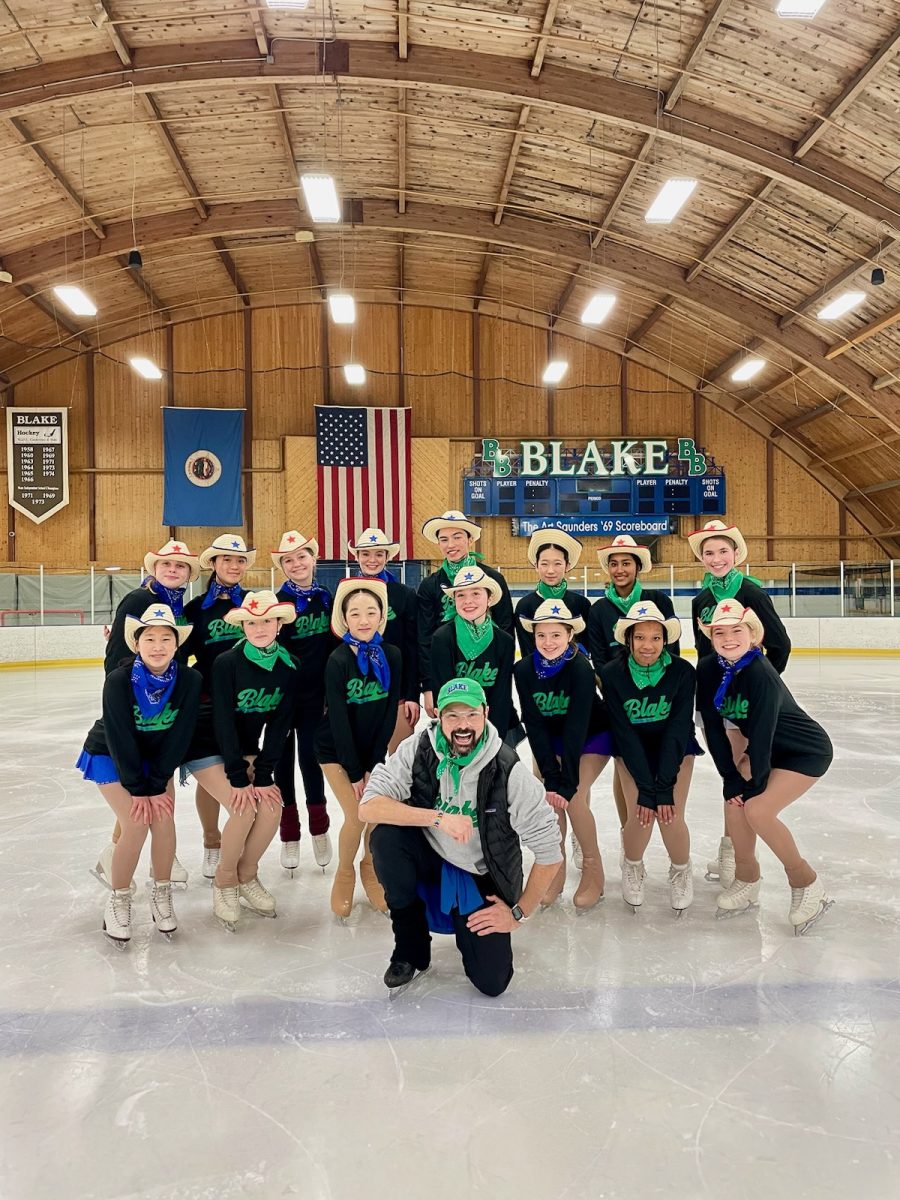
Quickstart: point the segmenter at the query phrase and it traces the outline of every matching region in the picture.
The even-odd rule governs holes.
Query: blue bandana
[[[352,637],[348,632],[343,635],[343,641],[357,650],[356,658],[360,673],[365,677],[369,672],[370,667],[376,680],[385,691],[389,690],[391,676],[390,669],[383,647],[381,634],[376,631],[369,642],[362,642]]]
[[[174,658],[162,676],[156,676],[151,673],[138,654],[135,659],[130,678],[134,695],[142,717],[148,719],[162,711],[174,689],[177,673],[177,664]]]
[[[539,679],[543,680],[554,676],[560,672],[566,664],[574,659],[579,652],[587,657],[587,653],[583,646],[573,641],[561,656],[554,660],[547,660],[538,650],[534,650],[532,656],[535,669]]]
[[[240,607],[243,599],[244,593],[240,586],[236,584],[230,588],[213,578],[210,583],[208,590],[201,604],[203,610],[210,609],[218,601],[225,598],[230,599],[234,607]]]
[[[286,592],[293,600],[298,615],[304,614],[316,596],[321,596],[323,606],[327,612],[331,605],[331,594],[323,587],[314,582],[310,588],[304,588],[287,579],[280,591]]]
[[[395,582],[397,577],[385,568],[380,572],[374,575],[368,575],[360,571],[353,577],[367,579],[379,579],[386,583]]]
[[[714,703],[717,710],[722,710],[727,690],[734,676],[742,669],[748,665],[755,659],[762,656],[762,651],[760,647],[754,647],[736,661],[732,662],[719,655],[717,657],[720,666],[724,668],[723,677],[714,698]]]
[[[150,585],[149,590],[158,595],[168,604],[176,620],[183,616],[184,597],[186,592],[186,585],[178,588],[169,588],[163,585],[153,577],[146,577],[143,582],[142,586]]]

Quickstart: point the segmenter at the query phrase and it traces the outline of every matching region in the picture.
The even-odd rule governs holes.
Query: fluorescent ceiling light
[[[309,4],[309,0],[266,0],[267,6],[271,9],[283,9],[304,10],[308,8]]]
[[[355,323],[355,302],[352,294],[342,293],[333,293],[328,296],[328,302],[332,320],[337,324],[349,325]]]
[[[780,0],[776,10],[778,16],[786,18],[804,18],[808,19],[814,17],[823,6],[826,0]]]
[[[672,221],[696,188],[698,180],[683,178],[675,178],[667,181],[662,187],[645,215],[645,221],[649,223],[667,223]]]
[[[839,296],[818,312],[818,318],[822,320],[834,320],[849,312],[865,300],[866,294],[861,291],[848,291]]]
[[[547,365],[543,373],[542,380],[545,384],[555,384],[561,381],[568,369],[568,363],[562,360],[551,360]]]
[[[157,380],[162,379],[162,371],[150,359],[141,356],[129,357],[129,363],[136,372],[144,378],[148,380]]]
[[[615,305],[617,298],[615,294],[611,293],[598,292],[591,297],[581,316],[581,322],[587,325],[597,325],[601,324]]]
[[[97,314],[97,307],[81,288],[73,285],[61,285],[53,287],[53,291],[57,298],[74,314],[80,316],[93,316]]]
[[[749,380],[756,376],[766,365],[766,360],[761,358],[748,358],[741,363],[731,374],[731,379],[736,382],[744,382]]]
[[[339,222],[341,218],[341,210],[333,176],[325,174],[303,174],[300,179],[306,203],[311,219],[315,222]]]
[[[364,383],[366,378],[366,372],[363,366],[359,364],[345,364],[344,368],[344,372],[347,383],[354,385],[360,385]]]

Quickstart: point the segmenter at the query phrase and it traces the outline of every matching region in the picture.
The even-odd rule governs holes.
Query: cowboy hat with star
[[[709,638],[713,629],[718,627],[744,625],[750,633],[753,644],[761,644],[764,636],[764,628],[760,619],[752,609],[745,607],[735,600],[726,599],[717,604],[707,625],[700,622],[700,630]]]
[[[349,630],[343,611],[343,604],[348,596],[360,591],[365,592],[373,596],[379,604],[381,611],[381,617],[377,631],[383,635],[387,624],[389,606],[387,586],[383,580],[364,577],[341,578],[335,591],[331,622],[331,630],[340,640]]]
[[[382,549],[387,551],[387,558],[391,561],[399,552],[401,543],[390,541],[384,531],[378,528],[371,527],[364,530],[357,538],[355,543],[348,546],[349,550],[358,556],[358,551],[365,549]]]
[[[457,573],[455,581],[449,585],[442,585],[442,591],[447,594],[453,595],[461,590],[469,588],[483,588],[487,590],[489,607],[495,605],[502,597],[502,589],[500,584],[485,572],[481,567],[476,565],[464,568]]]
[[[624,646],[626,640],[626,633],[628,629],[639,623],[646,622],[656,622],[663,626],[666,631],[667,642],[670,644],[679,639],[681,635],[681,623],[676,617],[666,618],[656,604],[651,601],[639,601],[631,606],[626,616],[621,618],[616,622],[613,632],[615,640]]]
[[[543,601],[536,610],[533,618],[519,617],[520,623],[525,630],[530,633],[534,632],[536,626],[552,623],[560,623],[567,626],[576,634],[582,632],[585,627],[584,619],[573,615],[563,601],[551,598]]]
[[[460,510],[449,510],[437,517],[431,518],[425,522],[422,528],[422,533],[425,538],[434,544],[438,544],[438,534],[443,529],[462,529],[470,535],[473,540],[478,540],[481,536],[482,531],[481,527],[468,520]]]
[[[240,606],[231,609],[224,615],[224,622],[233,625],[239,625],[249,620],[261,620],[275,618],[284,623],[294,622],[296,615],[296,609],[293,603],[280,602],[271,590],[246,593]]]
[[[728,526],[719,520],[712,520],[698,530],[688,534],[687,539],[694,554],[700,561],[704,542],[710,539],[719,537],[731,541],[735,547],[735,565],[739,565],[746,560],[748,552],[745,540],[737,526],[732,525]]]
[[[145,556],[143,565],[145,575],[153,575],[157,563],[162,560],[173,561],[187,565],[190,570],[190,581],[194,582],[198,579],[200,572],[200,565],[197,556],[192,554],[184,543],[173,539],[169,541],[158,550],[148,552]]]
[[[527,551],[528,560],[532,566],[536,566],[541,550],[547,546],[552,545],[558,546],[566,552],[568,559],[568,567],[573,568],[578,564],[583,548],[583,544],[563,530],[553,527],[548,527],[535,531],[531,536]]]
[[[214,558],[220,555],[244,556],[247,561],[247,568],[253,567],[257,553],[255,549],[248,549],[241,535],[223,533],[217,536],[209,547],[202,552],[199,557],[199,565],[202,570],[211,570]]]
[[[650,549],[645,546],[638,545],[632,536],[626,534],[617,536],[610,545],[600,548],[597,552],[599,563],[602,571],[609,576],[608,561],[613,554],[630,554],[638,560],[640,570],[646,572],[652,568],[652,559]]]
[[[281,568],[282,559],[285,555],[294,553],[306,548],[314,557],[318,559],[319,547],[317,541],[312,538],[307,538],[297,530],[289,530],[282,535],[278,549],[269,553],[275,566]]]
[[[124,639],[128,648],[136,654],[139,630],[153,626],[170,629],[175,633],[179,646],[183,645],[193,629],[192,625],[178,625],[170,607],[164,604],[149,605],[140,618],[133,616],[125,616]]]

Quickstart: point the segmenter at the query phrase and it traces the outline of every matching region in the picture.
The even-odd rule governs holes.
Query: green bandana
[[[253,646],[250,642],[245,640],[243,647],[244,656],[251,662],[270,672],[274,669],[275,664],[280,660],[293,669],[295,669],[295,664],[288,651],[277,641],[273,642],[270,646],[263,648]]]
[[[716,578],[710,571],[705,574],[702,583],[703,587],[708,588],[717,603],[735,598],[743,582],[747,579],[761,587],[761,581],[752,576],[746,575],[733,567],[723,578]]]
[[[460,770],[471,762],[484,743],[487,731],[486,729],[468,754],[461,756],[453,756],[450,743],[438,724],[436,728],[436,749],[439,760],[437,770],[438,781],[445,772],[449,770],[451,778],[454,796],[458,794],[459,788]]]
[[[484,557],[479,553],[470,551],[461,559],[457,562],[450,562],[445,558],[442,564],[442,568],[452,584],[455,582],[457,574],[465,567],[475,566]]]
[[[494,624],[488,613],[481,623],[470,622],[462,617],[457,613],[454,619],[456,640],[460,652],[467,661],[472,661],[485,651],[493,642]]]
[[[542,581],[538,583],[536,590],[539,595],[544,599],[559,599],[563,598],[567,589],[567,581],[563,580],[559,585],[548,585]]]
[[[636,661],[633,655],[629,654],[628,665],[632,679],[639,690],[643,690],[658,683],[671,662],[671,656],[665,648],[657,661],[649,666],[644,666]]]
[[[635,583],[633,590],[625,597],[620,597],[615,588],[612,582],[606,587],[605,596],[627,617],[630,607],[640,601],[642,593],[642,586],[639,578]]]

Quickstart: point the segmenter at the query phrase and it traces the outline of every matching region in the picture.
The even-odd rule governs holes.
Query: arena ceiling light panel
[[[57,299],[73,313],[78,316],[96,316],[98,309],[90,298],[80,287],[73,285],[58,285],[53,288],[53,292]]]
[[[861,291],[850,291],[843,293],[820,310],[817,315],[820,320],[835,320],[845,315],[860,305],[866,299],[866,294]]]
[[[614,293],[597,292],[591,297],[581,315],[581,322],[586,325],[595,326],[602,324],[616,303],[617,297]]]
[[[354,323],[356,315],[354,297],[346,293],[333,293],[328,296],[328,302],[331,318],[335,324],[350,325]]]
[[[697,180],[688,178],[673,178],[665,182],[645,215],[645,222],[662,224],[671,222],[678,214],[683,206],[697,187]]]
[[[317,223],[338,223],[341,219],[341,209],[333,176],[321,173],[304,173],[300,180],[306,203],[311,219]]]

